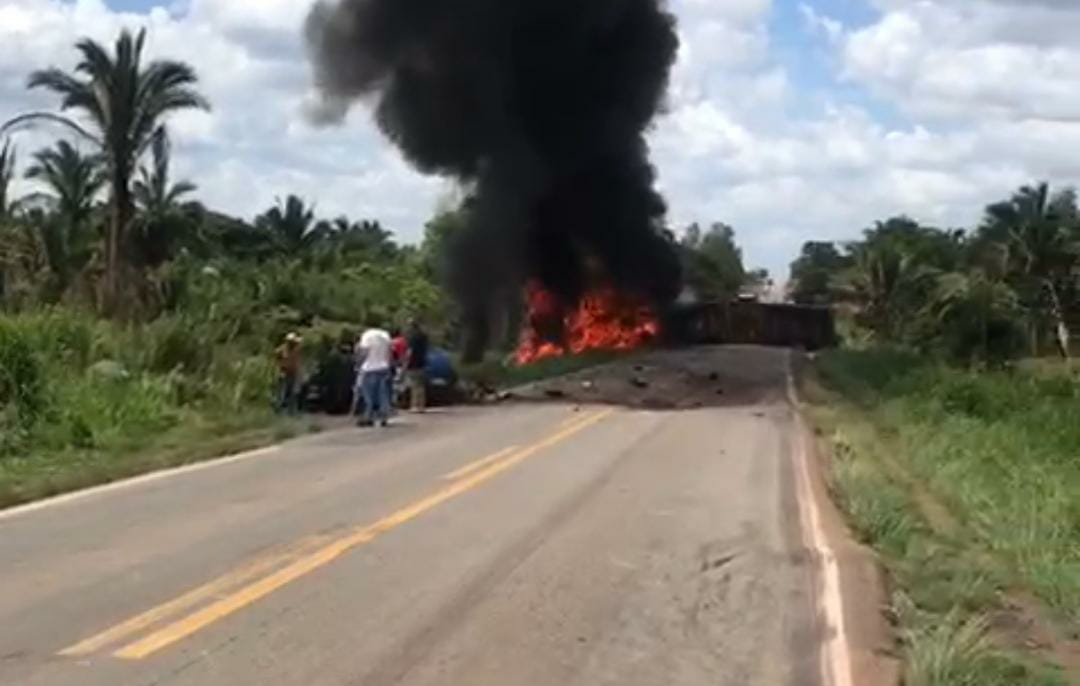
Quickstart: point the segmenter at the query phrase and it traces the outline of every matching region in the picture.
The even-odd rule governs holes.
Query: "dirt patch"
[[[556,378],[535,383],[501,394],[499,399],[532,402],[563,402],[617,405],[650,410],[682,410],[716,406],[752,405],[781,397],[783,387],[782,366],[777,359],[785,353],[781,350],[738,346],[727,347],[709,346],[650,351]]]
[[[1001,607],[989,615],[991,631],[997,642],[1021,651],[1033,651],[1062,667],[1074,682],[1080,684],[1080,630],[1073,636],[1064,636],[1045,616],[1046,611],[1039,601],[1026,592],[1015,590],[1003,594]]]

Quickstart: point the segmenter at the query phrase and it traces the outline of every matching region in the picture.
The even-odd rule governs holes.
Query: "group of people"
[[[363,426],[387,426],[393,411],[394,385],[398,378],[404,380],[408,389],[411,409],[415,412],[425,412],[427,403],[427,369],[430,344],[427,336],[419,322],[412,321],[404,335],[398,331],[391,333],[372,322],[355,343],[352,349],[355,378],[353,386],[351,414],[359,418],[358,423]],[[300,403],[302,338],[297,333],[289,333],[275,353],[280,375],[277,400],[278,411],[293,413],[298,412]]]

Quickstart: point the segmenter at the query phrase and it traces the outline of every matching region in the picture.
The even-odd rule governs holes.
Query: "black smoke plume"
[[[597,278],[662,305],[676,297],[680,282],[678,255],[664,229],[665,201],[654,188],[655,172],[649,161],[645,133],[661,107],[678,47],[675,20],[660,0],[322,0],[307,18],[306,35],[323,104],[316,114],[325,121],[341,118],[355,100],[372,98],[379,127],[420,171],[455,177],[471,190],[468,230],[454,242],[452,280],[477,344],[483,346],[491,297],[534,278],[566,302],[574,302]]]

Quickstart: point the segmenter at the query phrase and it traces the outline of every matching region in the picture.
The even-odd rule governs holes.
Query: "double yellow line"
[[[610,416],[614,410],[604,410],[586,415],[544,439],[523,448],[511,447],[475,462],[447,475],[452,482],[431,494],[371,524],[353,529],[335,538],[329,535],[306,538],[280,551],[268,554],[170,601],[62,650],[59,655],[70,657],[86,656],[128,639],[146,629],[197,606],[204,605],[187,615],[117,649],[112,655],[127,660],[143,659],[198,632],[300,578],[330,563],[353,549],[368,543],[397,527],[490,480],[543,450],[559,443]]]

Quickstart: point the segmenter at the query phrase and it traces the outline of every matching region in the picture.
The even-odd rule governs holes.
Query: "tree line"
[[[808,241],[791,267],[789,297],[798,304],[835,306],[851,314],[858,334],[879,341],[943,352],[957,360],[980,363],[998,362],[1024,355],[1040,355],[1052,350],[1067,359],[1071,354],[1073,333],[1080,324],[1080,217],[1076,193],[1071,187],[1053,193],[1047,182],[1021,188],[1008,199],[987,206],[981,223],[972,230],[934,228],[905,217],[892,218],[864,231],[862,239],[841,244]]]
[[[403,310],[437,311],[442,299],[430,279],[432,269],[418,249],[395,244],[391,232],[376,220],[321,219],[303,199],[291,194],[249,222],[208,209],[195,199],[196,183],[172,178],[168,117],[178,111],[211,107],[197,88],[197,75],[189,65],[169,60],[146,61],[144,54],[146,31],[135,33],[122,31],[111,49],[88,38],[75,44],[80,59],[72,72],[51,68],[32,72],[26,85],[56,94],[60,111],[27,112],[5,123],[0,130],[0,304],[9,311],[59,304],[87,307],[100,314],[125,320],[151,320],[182,299],[183,279],[192,271],[226,278],[256,265],[272,277],[274,272],[336,273],[346,281],[365,282],[362,265],[393,267],[411,279],[392,298],[383,288],[382,316],[396,316]],[[53,145],[30,154],[20,173],[16,145],[18,132],[29,127],[55,129],[60,135]],[[379,299],[361,294],[350,308],[339,303],[317,303],[311,315],[363,318]],[[13,185],[19,172],[34,190],[14,198]],[[303,295],[277,304],[304,306]],[[255,292],[269,291],[266,280],[251,285]]]

